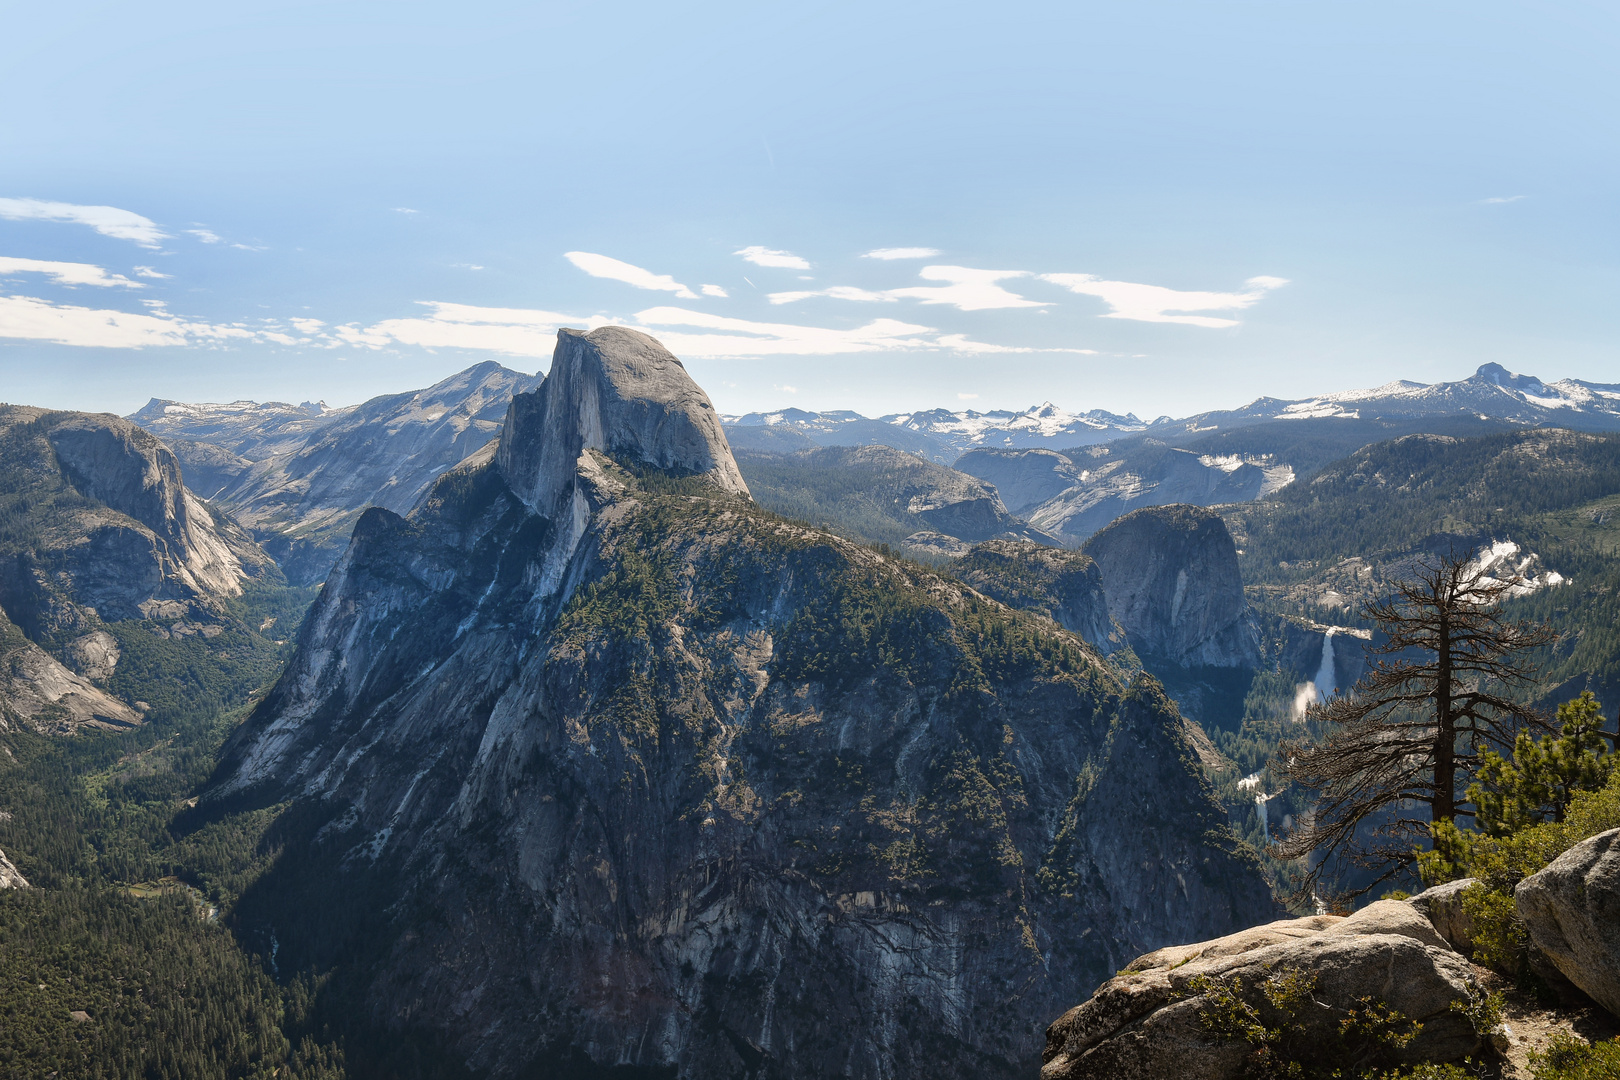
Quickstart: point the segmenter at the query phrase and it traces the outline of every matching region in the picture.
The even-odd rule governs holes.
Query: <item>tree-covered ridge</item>
[[[772,719],[738,737],[699,751],[695,758],[727,764],[703,767],[690,812],[712,814],[718,805],[747,817],[760,812],[800,835],[807,871],[851,891],[951,889],[954,893],[1021,894],[1029,884],[1020,880],[1044,852],[1030,842],[1039,826],[1030,819],[1006,697],[1039,696],[1061,711],[1053,721],[1086,729],[1068,739],[1101,750],[1121,689],[1089,645],[1041,620],[986,600],[922,565],[840,541],[745,503],[651,492],[637,482],[636,508],[604,533],[601,577],[582,586],[558,618],[556,664],[579,663],[578,680],[605,688],[589,722],[594,735],[618,730],[618,741],[637,757],[670,750],[671,740],[716,738],[697,715],[671,715],[660,703],[692,699],[682,689],[694,653],[712,673],[725,670],[728,651],[745,646],[736,623],[769,611],[768,678],[783,686]],[[892,717],[935,711],[960,733],[953,752],[928,762],[926,787],[912,790],[882,762],[880,745],[830,753],[817,715],[850,693],[869,700],[866,723],[881,731]],[[724,718],[727,705],[712,692],[699,709]]]
[[[1008,513],[993,488],[971,476],[910,453],[885,446],[831,446],[782,454],[741,450],[735,457],[756,501],[771,511],[857,541],[898,545],[916,531],[937,531],[969,541],[983,540],[1005,532],[1028,535],[1028,526]]]
[[[1565,582],[1507,601],[1516,617],[1549,621],[1562,636],[1542,665],[1547,690],[1572,693],[1589,684],[1600,689],[1620,686],[1620,542],[1620,437],[1548,429],[1461,438],[1415,435],[1367,447],[1263,501],[1220,508],[1237,542],[1250,601],[1265,610],[1354,625],[1359,604],[1386,593],[1424,557],[1502,541],[1518,545],[1515,563],[1533,554],[1530,576],[1556,572]]]
[[[160,638],[142,621],[107,624],[124,653],[108,687],[148,704],[147,724],[121,733],[81,730],[75,737],[47,737],[17,726],[0,733],[0,845],[33,887],[0,891],[0,1076],[146,1078],[333,1077],[341,1076],[341,1050],[312,1026],[308,984],[279,985],[233,935],[232,904],[277,853],[260,845],[271,815],[258,814],[197,828],[186,821],[193,797],[212,769],[217,748],[251,698],[277,676],[291,645],[268,634],[294,635],[312,591],[253,585],[232,607],[228,629],[217,637]]]
[[[1370,446],[1259,503],[1222,508],[1239,539],[1246,580],[1254,585],[1285,584],[1302,580],[1331,561],[1355,557],[1386,557],[1409,552],[1432,537],[1481,538],[1532,530],[1531,542],[1548,535],[1544,517],[1569,512],[1620,492],[1620,435],[1595,435],[1553,429],[1516,432],[1463,439],[1418,434]]]

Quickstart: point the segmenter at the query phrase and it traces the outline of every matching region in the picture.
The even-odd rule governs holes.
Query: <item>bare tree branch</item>
[[[1473,814],[1459,809],[1459,794],[1477,766],[1481,749],[1512,746],[1517,733],[1527,727],[1548,729],[1547,719],[1511,696],[1536,681],[1529,654],[1556,637],[1547,626],[1509,621],[1498,605],[1524,583],[1517,575],[1503,580],[1489,577],[1471,550],[1451,553],[1421,566],[1411,579],[1395,582],[1393,595],[1366,603],[1361,611],[1388,636],[1373,652],[1378,658],[1348,694],[1312,708],[1309,717],[1330,727],[1321,744],[1288,743],[1279,750],[1282,772],[1318,794],[1314,810],[1278,845],[1277,854],[1286,860],[1320,855],[1300,887],[1300,897],[1311,896],[1334,861],[1385,872],[1348,896],[1362,895],[1412,863],[1416,843],[1428,835],[1431,823]]]

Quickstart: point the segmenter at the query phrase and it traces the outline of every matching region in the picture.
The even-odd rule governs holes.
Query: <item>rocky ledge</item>
[[[1336,1046],[1345,1021],[1371,1001],[1383,1003],[1422,1027],[1396,1054],[1402,1063],[1459,1061],[1482,1050],[1482,1039],[1466,1016],[1452,1006],[1465,1006],[1481,994],[1472,968],[1412,903],[1387,899],[1347,917],[1324,915],[1274,922],[1210,941],[1161,949],[1140,957],[1049,1027],[1041,1080],[1159,1080],[1172,1074],[1182,1080],[1232,1080],[1248,1074],[1251,1048],[1246,1042],[1211,1034],[1210,1013],[1235,999],[1269,1023],[1277,1021],[1277,982],[1293,973],[1309,982],[1310,991],[1290,1020],[1302,1045],[1324,1049]]]

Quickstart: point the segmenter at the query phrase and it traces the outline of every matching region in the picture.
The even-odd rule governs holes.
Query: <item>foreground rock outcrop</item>
[[[290,804],[278,825],[287,853],[238,906],[243,932],[273,936],[284,971],[348,962],[359,1014],[499,1077],[559,1070],[656,1069],[677,1076],[1025,1078],[1035,1071],[1048,1018],[1145,948],[1233,931],[1275,911],[1257,866],[1232,839],[1170,703],[1150,677],[1125,686],[1082,638],[921,568],[755,508],[705,396],[657,341],[619,327],[563,333],[546,383],[515,398],[499,447],[444,476],[409,518],[368,510],[306,621],[288,671],[231,743],[204,810]]]
[[[1533,951],[1572,984],[1616,1016],[1620,1016],[1620,830],[1611,830],[1576,844],[1542,870],[1519,883],[1514,894],[1516,913],[1527,929]]]
[[[1161,660],[1185,666],[1258,667],[1260,662],[1257,631],[1245,600],[1235,546],[1221,518],[1212,511],[1195,506],[1177,505],[1135,510],[1089,539],[1082,550],[1099,565],[1110,614],[1124,629],[1132,646],[1145,660]]]
[[[1201,1019],[1214,983],[1224,984],[1265,1016],[1268,1004],[1262,989],[1267,979],[1296,971],[1314,981],[1310,997],[1294,1019],[1302,1045],[1323,1050],[1335,1045],[1349,1011],[1373,999],[1422,1024],[1422,1030],[1396,1056],[1402,1062],[1451,1062],[1478,1053],[1483,1043],[1467,1019],[1450,1008],[1479,994],[1469,963],[1440,937],[1427,918],[1403,901],[1380,901],[1346,918],[1325,915],[1271,923],[1215,940],[1162,949],[1139,958],[1050,1026],[1041,1080],[1234,1080],[1243,1075],[1250,1047],[1242,1041],[1212,1037]]]

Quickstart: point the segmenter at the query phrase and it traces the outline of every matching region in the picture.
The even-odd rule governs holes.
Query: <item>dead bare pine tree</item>
[[[1362,895],[1409,867],[1433,823],[1473,815],[1460,807],[1459,793],[1477,768],[1481,750],[1510,751],[1519,730],[1550,728],[1546,719],[1513,696],[1535,680],[1529,654],[1556,638],[1548,626],[1507,620],[1499,604],[1525,583],[1521,577],[1495,578],[1487,574],[1470,549],[1430,560],[1411,578],[1397,583],[1393,596],[1364,604],[1362,612],[1388,635],[1370,670],[1347,694],[1312,708],[1308,718],[1327,726],[1326,738],[1318,744],[1286,744],[1279,751],[1283,773],[1317,795],[1314,811],[1278,845],[1277,855],[1291,860],[1321,853],[1301,886],[1302,897],[1312,895],[1330,867],[1343,864],[1382,871],[1369,883],[1343,894],[1344,899]]]

